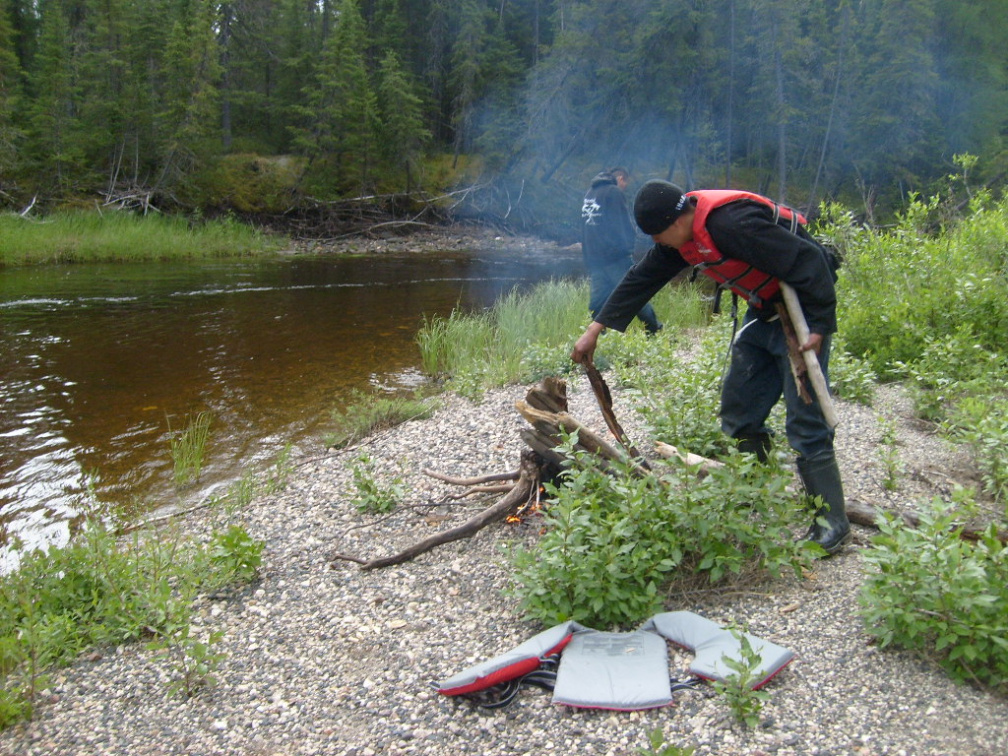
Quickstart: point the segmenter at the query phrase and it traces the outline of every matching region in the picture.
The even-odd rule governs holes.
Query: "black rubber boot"
[[[770,434],[766,433],[754,433],[737,436],[737,447],[740,452],[755,454],[759,462],[764,463],[768,461],[770,452],[772,448],[772,440]]]
[[[836,554],[850,536],[850,524],[846,514],[845,502],[841,478],[835,455],[831,454],[811,461],[799,459],[797,463],[799,474],[809,497],[821,497],[822,505],[815,511],[815,518],[804,539],[817,543],[830,555]]]

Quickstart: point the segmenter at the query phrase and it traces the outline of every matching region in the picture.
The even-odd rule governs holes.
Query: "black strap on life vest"
[[[472,693],[464,696],[482,709],[495,710],[509,706],[517,697],[522,687],[532,685],[550,691],[554,690],[560,658],[560,653],[542,657],[538,668],[524,675]],[[436,683],[432,684],[437,687]]]

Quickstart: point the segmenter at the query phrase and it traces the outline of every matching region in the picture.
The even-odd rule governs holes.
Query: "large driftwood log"
[[[516,408],[532,427],[521,430],[520,436],[529,448],[522,453],[518,471],[472,478],[457,478],[425,469],[426,474],[449,483],[471,487],[463,496],[476,492],[486,493],[490,489],[484,484],[516,481],[510,486],[496,486],[491,491],[505,493],[502,498],[458,526],[434,534],[393,555],[366,560],[339,553],[333,558],[358,562],[364,571],[406,562],[438,546],[471,536],[489,524],[503,519],[531,501],[538,491],[541,481],[554,477],[562,468],[564,458],[557,450],[563,433],[578,433],[576,448],[595,454],[603,464],[629,459],[627,455],[567,413],[566,383],[561,379],[549,377],[527,392],[525,400],[516,402]],[[631,469],[638,474],[647,474],[647,470],[640,463],[632,463]]]

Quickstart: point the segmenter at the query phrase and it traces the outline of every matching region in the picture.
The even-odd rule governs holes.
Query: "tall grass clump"
[[[139,216],[122,211],[88,212],[55,212],[39,220],[22,218],[14,214],[0,215],[0,266],[51,263],[166,261],[191,259],[239,257],[275,251],[285,243],[281,238],[266,235],[254,228],[229,218],[194,222],[182,217],[159,215]]]
[[[470,313],[455,310],[446,318],[437,317],[425,322],[417,336],[425,372],[445,378],[451,387],[464,395],[477,396],[485,389],[523,380],[536,369],[543,370],[545,362],[558,372],[567,370],[564,351],[571,342],[571,334],[584,327],[587,288],[584,284],[565,281],[551,281],[537,285],[525,294],[513,289],[487,310]]]
[[[206,448],[212,421],[210,413],[201,412],[189,419],[185,427],[179,431],[172,433],[169,422],[170,447],[173,464],[173,477],[176,488],[199,480],[205,457]]]
[[[332,417],[335,428],[325,437],[326,445],[333,448],[341,448],[351,445],[372,433],[387,429],[408,421],[429,418],[438,406],[436,398],[417,396],[374,395],[355,390],[351,394],[347,403],[343,408],[333,410]]]
[[[530,382],[547,375],[569,373],[574,367],[568,358],[574,342],[591,320],[587,310],[588,286],[586,281],[551,281],[538,285],[525,294],[514,289],[487,310],[471,313],[455,310],[446,318],[437,317],[425,322],[417,336],[425,372],[446,379],[451,387],[464,395],[477,396],[482,390],[515,382]],[[698,290],[689,286],[663,289],[653,300],[659,317],[666,325],[665,336],[647,341],[662,341],[688,323],[692,325],[705,321],[709,307]],[[614,345],[624,338],[628,340],[621,345],[618,359],[638,362],[645,351],[643,329],[634,322],[625,337],[612,337]],[[599,350],[599,359],[608,360],[605,350]]]

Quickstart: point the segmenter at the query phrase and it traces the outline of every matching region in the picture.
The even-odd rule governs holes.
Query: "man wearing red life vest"
[[[805,405],[791,376],[786,339],[773,304],[780,299],[779,282],[789,283],[797,294],[811,333],[801,349],[814,351],[827,377],[831,334],[836,330],[835,271],[828,254],[803,228],[804,218],[760,195],[726,190],[685,192],[669,182],[655,180],[645,183],[634,201],[636,224],[656,242],[643,259],[628,272],[576,344],[571,357],[576,363],[593,356],[600,333],[607,327],[623,332],[641,306],[682,270],[691,265],[749,301],[746,317],[732,348],[731,364],[723,385],[720,416],[723,432],[738,440],[739,448],[765,459],[770,447],[770,430],[765,423],[773,407],[783,394],[787,410],[786,431],[789,443],[798,454],[797,467],[808,494],[823,501],[805,538],[820,545],[829,555],[837,552],[850,535],[841,478],[833,447],[834,434],[816,400]]]

